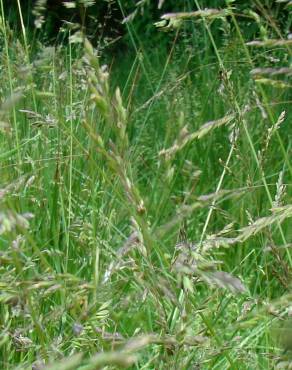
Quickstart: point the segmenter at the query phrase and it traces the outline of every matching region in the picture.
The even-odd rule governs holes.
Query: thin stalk
[[[5,51],[7,63],[7,68],[9,84],[10,94],[12,97],[13,93],[13,82],[11,67],[10,62],[10,58],[8,41],[8,37],[6,27],[5,13],[4,10],[3,0],[1,0],[1,15],[3,22],[3,31],[4,37]],[[17,123],[16,110],[14,106],[13,107],[13,121],[15,137],[15,142],[17,151],[18,163],[20,166],[21,162],[21,155],[20,150],[18,130]]]
[[[262,178],[263,183],[267,194],[270,205],[273,207],[273,199],[270,192],[262,167],[259,162],[258,157],[245,121],[243,119],[243,124],[244,130],[250,146],[251,150],[253,156]],[[251,66],[253,66],[253,63],[246,45],[245,44],[243,37],[233,12],[231,12],[232,19],[234,24],[236,28],[237,33],[240,39],[244,49],[247,57]],[[282,141],[278,132],[276,132],[279,143],[283,154],[285,159],[287,158],[286,162],[292,174],[292,169],[290,166],[290,162],[287,156],[287,154]],[[275,121],[272,113],[267,103],[266,105],[267,100],[266,96],[262,87],[260,87],[262,95],[265,101],[265,105],[267,109],[271,122]],[[282,239],[285,246],[287,243],[284,233],[280,224],[277,224]],[[288,248],[286,248],[286,252],[291,268],[292,266],[292,257]],[[236,105],[236,109],[240,112],[240,109],[238,105]]]
[[[27,39],[27,36],[23,18],[22,11],[21,7],[20,0],[17,0],[17,3],[20,20],[22,33],[26,56],[26,61],[28,65],[29,67],[30,65],[30,57]],[[34,88],[33,77],[33,73],[31,70],[30,74],[31,84],[31,90],[34,107],[35,112],[37,112],[37,106]]]
[[[68,266],[69,253],[70,241],[70,230],[72,214],[72,183],[73,161],[73,84],[72,61],[72,46],[69,42],[69,81],[70,103],[70,149],[69,172],[69,184],[68,207],[67,225],[66,242],[66,253],[65,272],[67,272]]]

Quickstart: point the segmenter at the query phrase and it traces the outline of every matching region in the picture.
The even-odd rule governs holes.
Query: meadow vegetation
[[[86,370],[127,368],[132,369],[292,369],[292,294],[291,290],[292,244],[291,221],[292,213],[291,44],[291,1],[246,2],[245,8],[236,1],[222,2],[215,8],[211,1],[182,1],[182,6],[164,11],[167,1],[152,2],[142,1],[130,13],[120,0],[115,2],[124,18],[122,35],[117,38],[92,37],[82,26],[66,20],[54,41],[44,31],[46,19],[42,1],[31,16],[39,30],[28,26],[21,2],[10,13],[4,1],[0,0],[0,363],[0,369]],[[154,23],[148,19],[147,33],[143,34],[143,6],[146,16],[154,2],[157,16]],[[83,8],[95,2],[81,2]]]

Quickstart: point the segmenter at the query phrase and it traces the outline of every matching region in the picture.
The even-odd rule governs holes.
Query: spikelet
[[[280,46],[291,45],[292,43],[292,39],[269,39],[262,41],[258,40],[254,40],[246,43],[247,46],[262,47],[269,47]]]
[[[187,126],[184,126],[180,132],[178,138],[175,142],[171,148],[161,150],[159,153],[160,156],[165,156],[167,160],[170,158],[192,141],[196,139],[200,139],[216,128],[217,128],[230,123],[235,118],[235,114],[229,114],[217,120],[210,121],[201,126],[199,130],[198,130],[193,133],[188,132]]]

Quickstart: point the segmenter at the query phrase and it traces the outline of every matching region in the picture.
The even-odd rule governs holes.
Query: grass
[[[127,54],[104,53],[99,58],[89,42],[48,47],[31,42],[21,17],[21,36],[7,25],[1,0],[0,56],[1,92],[0,125],[0,273],[0,369],[88,369],[124,367],[134,369],[251,369],[289,368],[291,363],[291,229],[291,129],[289,120],[291,48],[288,41],[280,44],[263,39],[261,46],[249,46],[237,17],[226,4],[230,19],[211,20],[203,14],[194,14],[195,27],[190,29],[187,22],[165,36],[170,46],[153,49],[150,41],[139,37],[128,23],[130,45]],[[275,24],[256,19],[264,24],[271,39],[284,38]],[[225,33],[220,41],[219,23]]]

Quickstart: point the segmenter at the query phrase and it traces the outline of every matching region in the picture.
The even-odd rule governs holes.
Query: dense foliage
[[[292,279],[292,216],[291,43],[291,1],[174,0],[156,1],[101,0],[55,1],[0,0],[0,370],[87,370],[124,368],[150,370],[209,370],[292,369],[291,283]]]
[[[35,30],[35,25],[42,29],[43,38],[51,42],[59,38],[59,41],[64,41],[64,37],[58,31],[64,26],[64,22],[79,24],[91,39],[99,42],[105,39],[109,42],[122,37],[127,38],[126,43],[128,43],[128,34],[125,19],[129,22],[139,36],[146,36],[155,40],[158,36],[153,24],[158,21],[162,14],[171,12],[194,11],[198,10],[198,5],[202,8],[224,8],[229,2],[237,11],[239,16],[238,21],[247,38],[251,39],[260,35],[259,31],[265,35],[271,20],[283,35],[287,35],[291,27],[291,15],[285,2],[276,2],[272,0],[249,0],[245,1],[235,0],[230,1],[216,0],[192,3],[188,0],[176,1],[177,0],[159,1],[142,0],[138,2],[133,0],[101,0],[97,1],[91,0],[78,0],[72,1],[50,0],[13,0],[4,3],[8,19],[10,19],[14,28],[17,24],[19,30],[21,26],[18,3],[20,3],[25,25],[32,31]],[[265,37],[271,37],[267,33]]]

